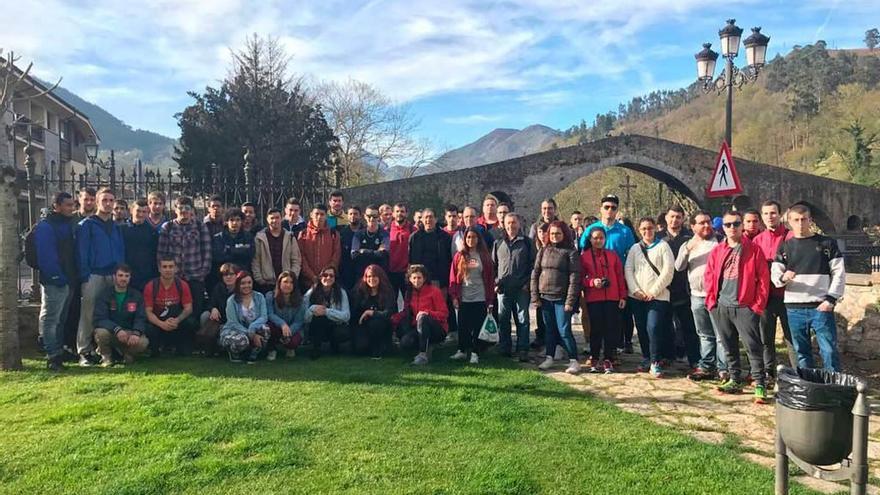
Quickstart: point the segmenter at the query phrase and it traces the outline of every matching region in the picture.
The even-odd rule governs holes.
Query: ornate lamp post
[[[732,146],[732,113],[733,91],[734,86],[740,88],[745,84],[756,80],[760,70],[766,62],[766,52],[770,38],[762,34],[759,27],[752,28],[752,34],[744,40],[743,44],[746,50],[747,66],[739,70],[734,64],[734,59],[738,56],[740,42],[743,29],[735,25],[735,19],[728,19],[725,27],[719,31],[721,54],[727,63],[724,71],[715,79],[714,72],[719,54],[711,49],[711,43],[703,43],[703,49],[694,56],[697,63],[698,79],[705,94],[715,91],[719,94],[727,90],[725,138],[729,146]]]
[[[109,161],[105,161],[98,158],[98,144],[85,144],[85,148],[88,160],[94,166],[109,171],[110,181],[110,188],[115,189],[116,176],[115,155],[115,151],[111,149]]]

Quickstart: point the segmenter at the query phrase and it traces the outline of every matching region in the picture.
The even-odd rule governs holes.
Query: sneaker
[[[554,356],[553,356],[555,360],[562,360],[564,357],[564,352],[562,347],[561,346],[557,346],[555,350]]]
[[[600,372],[599,365],[599,360],[594,358],[589,358],[585,364],[585,367],[588,368],[589,372],[592,373],[596,373]]]
[[[639,372],[646,372],[650,370],[651,364],[649,360],[647,359],[642,359],[639,364],[637,368],[638,373]]]
[[[538,349],[542,347],[544,347],[544,342],[543,340],[535,339],[529,346],[533,349]]]
[[[519,354],[518,361],[524,363],[529,362],[529,356],[528,351],[520,351]]]
[[[277,356],[277,351],[275,350],[271,350],[267,352],[267,356],[266,357],[267,361],[272,361],[276,360]]]
[[[722,384],[730,380],[730,376],[728,371],[723,371],[723,370],[718,372],[718,381]]]
[[[295,350],[293,349],[287,349],[285,353],[285,358],[286,358],[290,359],[295,358],[296,354]]]
[[[575,359],[570,359],[569,362],[569,366],[567,367],[565,371],[570,374],[575,375],[581,372],[581,366],[579,362]]]
[[[737,381],[732,379],[728,379],[728,380],[719,385],[717,388],[718,391],[725,394],[740,394],[742,391],[742,385]]]
[[[63,360],[61,356],[56,357],[48,359],[47,362],[47,370],[54,372],[61,372],[64,368],[63,364]]]
[[[230,363],[241,363],[242,361],[240,354],[231,352],[232,351],[228,351],[228,355]]]
[[[469,362],[471,364],[479,364],[479,358],[477,353],[472,351]]]
[[[611,360],[607,359],[603,361],[604,373],[606,374],[610,374],[614,372],[614,368],[613,364]]]
[[[663,367],[661,362],[655,362],[650,365],[650,373],[652,377],[657,378],[663,378]]]
[[[84,355],[81,355],[78,362],[80,367],[90,367],[94,366],[94,364],[91,359]]]
[[[112,357],[108,355],[109,356],[102,356],[101,360],[99,364],[101,368],[107,368],[113,366],[113,361]]]
[[[553,367],[554,363],[554,358],[551,356],[546,356],[543,362],[538,365],[539,370],[548,370]]]
[[[756,385],[754,391],[754,402],[757,404],[768,404],[768,398],[765,387],[764,385]]]
[[[688,379],[695,382],[707,380],[712,378],[713,373],[698,367],[686,376]]]
[[[252,365],[253,363],[254,365],[257,360],[258,356],[258,351],[256,350],[252,350],[245,359],[246,364]]]
[[[420,366],[427,365],[428,363],[428,359],[426,355],[422,353],[418,353],[415,357],[411,364],[416,366]]]
[[[450,358],[451,360],[460,361],[467,359],[467,353],[462,352],[461,350],[457,350]]]

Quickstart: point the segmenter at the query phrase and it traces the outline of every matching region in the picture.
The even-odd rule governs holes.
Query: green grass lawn
[[[43,362],[28,360],[26,372],[0,375],[0,493],[144,494],[149,493],[317,493],[632,494],[762,494],[774,492],[772,471],[739,459],[731,446],[705,444],[662,427],[505,360],[491,357],[478,367],[448,363],[443,352],[437,352],[437,362],[424,369],[411,369],[402,356],[376,361],[346,357],[326,357],[314,362],[301,358],[238,366],[219,359],[165,358],[111,370],[71,368],[59,376],[42,371]],[[814,493],[795,485],[792,493]]]

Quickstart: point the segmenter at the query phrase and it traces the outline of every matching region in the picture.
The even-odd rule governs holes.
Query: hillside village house
[[[99,142],[98,136],[88,117],[68,103],[51,93],[31,99],[19,99],[28,95],[34,95],[46,90],[46,86],[30,76],[19,85],[14,96],[15,100],[0,116],[0,124],[3,134],[0,138],[0,164],[15,166],[23,176],[25,172],[25,148],[29,140],[34,151],[35,177],[49,179],[49,192],[61,189],[71,190],[71,170],[77,174],[84,173],[88,162],[85,145]],[[23,192],[23,204],[20,200],[21,221],[27,222],[27,194]],[[38,190],[37,194],[41,196],[46,193]],[[60,185],[59,180],[68,181]]]

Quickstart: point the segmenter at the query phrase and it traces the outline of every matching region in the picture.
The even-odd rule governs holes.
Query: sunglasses
[[[737,228],[741,226],[743,222],[739,221],[734,221],[736,222],[723,223],[723,226],[727,228]]]
[[[335,274],[329,273],[325,273],[320,275],[321,278],[335,278]]]
[[[609,210],[614,211],[618,209],[619,208],[615,205],[604,205],[601,207],[605,210]]]

